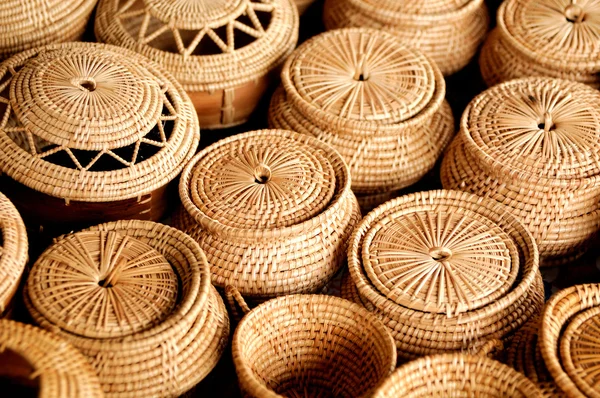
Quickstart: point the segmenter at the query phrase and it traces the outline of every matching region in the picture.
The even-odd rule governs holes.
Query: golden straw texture
[[[367,311],[360,307],[340,298],[318,295],[293,295],[274,299],[262,304],[245,316],[237,328],[233,338],[232,352],[240,387],[245,397],[253,398],[302,397],[330,397],[349,398],[368,397],[377,384],[391,373],[395,367],[396,357],[393,340],[383,324]]]

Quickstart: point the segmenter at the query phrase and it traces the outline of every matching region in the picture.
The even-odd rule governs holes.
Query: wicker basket
[[[454,121],[450,107],[445,100],[445,81],[438,68],[421,53],[406,47],[390,34],[374,30],[353,28],[327,32],[311,39],[298,48],[286,62],[282,73],[283,87],[276,92],[271,102],[269,121],[271,126],[313,135],[335,147],[343,156],[351,170],[353,191],[359,196],[382,196],[415,183],[431,169],[454,133]]]
[[[531,381],[516,371],[501,363],[487,358],[456,354],[446,354],[422,358],[409,363],[396,370],[376,391],[372,398],[394,398],[401,397],[406,398],[429,397],[500,397],[543,398],[542,394]]]
[[[596,88],[600,87],[600,25],[597,21],[600,17],[600,8],[597,1],[551,0],[506,0],[498,10],[497,27],[487,39],[480,56],[480,67],[484,79],[489,86],[512,79],[531,76],[543,76],[573,80],[591,85]]]
[[[579,285],[560,291],[549,300],[543,314],[540,338],[541,352],[545,363],[555,382],[567,397],[600,397],[600,389],[598,385],[598,369],[600,354],[598,335],[600,319],[600,284],[589,284]]]
[[[53,43],[76,41],[81,39],[91,14],[98,0],[71,0],[67,1],[61,0],[1,0],[0,5],[0,60],[3,60],[19,52]]]
[[[526,78],[504,83],[487,90],[472,101],[463,114],[460,133],[450,147],[442,163],[441,176],[444,188],[465,190],[481,196],[487,196],[509,206],[535,237],[538,244],[543,265],[551,265],[586,248],[600,227],[600,93],[584,84],[546,78]]]
[[[372,315],[360,307],[340,298],[317,295],[292,295],[271,300],[259,306],[244,317],[235,332],[232,345],[233,358],[241,389],[246,397],[257,398],[298,397],[324,397],[355,398],[369,396],[375,386],[394,370],[396,362],[396,355],[393,340],[383,324]]]
[[[326,29],[336,29],[346,27],[362,27],[388,30],[396,35],[402,43],[421,50],[434,60],[444,75],[449,75],[465,67],[475,55],[486,34],[489,23],[488,12],[484,0],[326,0],[323,17]]]
[[[32,269],[25,288],[25,303],[35,322],[63,337],[84,353],[97,372],[106,395],[116,397],[163,396],[176,397],[189,390],[209,373],[219,360],[228,339],[229,323],[224,304],[210,282],[210,270],[204,254],[192,239],[176,229],[148,221],[131,220],[100,225],[84,231],[59,238],[38,260]]]
[[[41,398],[102,398],[103,395],[98,378],[84,356],[67,342],[54,335],[36,327],[8,320],[0,320],[0,377],[10,380],[10,385],[3,384],[2,396],[35,396]]]
[[[157,65],[130,51],[112,46],[88,43],[65,43],[27,51],[13,57],[0,65],[0,112],[3,116],[0,125],[0,171],[6,175],[2,181],[3,189],[28,221],[45,225],[89,225],[100,222],[134,218],[156,220],[161,218],[167,206],[167,184],[176,177],[195,152],[199,141],[198,122],[189,98],[174,78]]]
[[[367,215],[354,231],[348,252],[349,278],[343,283],[342,296],[360,304],[376,314],[391,330],[396,342],[399,358],[407,359],[450,351],[462,351],[474,354],[488,354],[499,346],[504,338],[517,329],[542,308],[544,298],[543,285],[538,268],[538,253],[534,240],[524,226],[501,205],[491,200],[456,191],[429,191],[404,196],[385,203]]]
[[[202,128],[221,128],[236,125],[246,121],[278,72],[278,67],[296,46],[299,26],[298,12],[292,0],[198,0],[194,1],[144,0],[129,1],[101,0],[98,8],[95,26],[96,37],[100,41],[118,45],[137,51],[162,65],[178,79],[190,96],[196,108]]]

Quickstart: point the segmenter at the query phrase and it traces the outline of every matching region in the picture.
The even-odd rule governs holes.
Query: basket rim
[[[459,20],[465,17],[479,8],[484,4],[484,0],[470,0],[460,8],[450,11],[441,13],[411,14],[379,8],[365,3],[361,0],[346,0],[350,4],[364,12],[371,17],[374,18],[387,21],[396,19],[399,26],[404,23],[430,24],[438,22],[443,22],[447,24],[455,20]]]

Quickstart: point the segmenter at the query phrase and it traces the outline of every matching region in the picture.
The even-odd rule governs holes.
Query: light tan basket
[[[367,397],[378,384],[394,370],[396,362],[396,356],[393,340],[384,325],[365,309],[340,298],[318,295],[292,295],[271,300],[259,306],[244,317],[235,332],[232,344],[232,352],[240,387],[246,397],[255,398],[298,397],[318,397],[333,396],[341,398]]]
[[[359,196],[387,194],[415,183],[431,169],[454,133],[454,121],[450,107],[445,100],[445,82],[438,68],[420,52],[404,46],[391,34],[374,30],[353,28],[327,32],[311,39],[298,48],[286,62],[282,74],[283,87],[274,94],[269,111],[269,123],[272,127],[288,129],[312,135],[335,147],[343,156],[351,170],[353,191]]]
[[[489,23],[488,12],[484,0],[326,0],[323,17],[326,29],[337,29],[347,27],[361,27],[388,30],[397,36],[402,43],[421,50],[435,61],[444,75],[449,75],[465,67],[475,55],[486,34]]]
[[[463,190],[492,198],[508,206],[533,234],[538,244],[543,265],[549,265],[580,252],[587,246],[600,227],[600,93],[584,84],[547,78],[527,78],[507,82],[487,90],[472,101],[463,114],[460,133],[450,147],[442,162],[441,177],[444,188]]]
[[[391,330],[396,342],[399,358],[410,359],[420,356],[453,351],[487,355],[502,346],[503,340],[543,307],[543,284],[539,273],[537,248],[531,235],[515,217],[508,213],[507,208],[493,201],[462,192],[441,190],[410,194],[387,202],[368,214],[354,231],[348,253],[349,278],[343,283],[342,296],[363,305],[378,316]]]
[[[41,256],[32,268],[25,290],[25,303],[35,322],[63,337],[83,352],[97,372],[106,395],[114,397],[164,396],[176,397],[189,390],[206,376],[217,363],[228,341],[229,323],[224,304],[210,282],[210,269],[203,252],[191,238],[176,229],[148,221],[132,220],[103,224],[81,232],[61,237]]]
[[[489,86],[511,79],[532,76],[543,76],[573,80],[591,85],[596,88],[600,87],[600,39],[600,3],[595,0],[578,1],[574,0],[506,0],[498,10],[497,22],[498,26],[488,38],[482,50],[479,61],[483,78]]]
[[[299,26],[298,11],[292,0],[202,0],[192,1],[150,0],[101,0],[97,12],[95,31],[98,40],[132,49],[161,64],[179,80],[192,99],[199,117],[201,128],[221,128],[236,125],[246,121],[278,72],[278,67],[296,46]]]
[[[501,363],[487,358],[456,354],[447,354],[422,358],[409,363],[396,370],[376,391],[372,398],[394,398],[401,397],[406,398],[429,397],[503,397],[542,398],[542,394],[531,381],[516,371]]]

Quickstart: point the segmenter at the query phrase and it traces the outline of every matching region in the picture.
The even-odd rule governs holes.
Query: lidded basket
[[[331,145],[341,153],[351,170],[353,191],[359,196],[376,196],[398,190],[416,182],[431,169],[454,133],[454,122],[451,110],[445,99],[445,80],[436,65],[419,51],[406,47],[394,35],[370,29],[352,28],[330,31],[312,38],[299,47],[285,63],[282,72],[282,86],[273,96],[269,112],[269,122],[272,127],[288,129],[312,135]]]
[[[95,25],[96,38],[100,41],[132,49],[159,63],[176,77],[191,97],[203,128],[221,128],[240,124],[246,121],[267,89],[279,66],[295,47],[298,37],[299,21],[297,9],[292,0],[134,0],[102,0],[98,7]]]
[[[486,34],[489,23],[488,11],[484,0],[326,0],[323,15],[325,25],[328,30],[349,27],[362,27],[387,30],[396,35],[401,42],[411,47],[419,49],[432,58],[445,76],[450,75],[466,66],[475,55]]]
[[[482,93],[469,104],[462,117],[460,133],[451,145],[442,163],[441,177],[444,188],[463,190],[492,198],[510,207],[513,212],[533,234],[538,244],[543,266],[559,261],[567,261],[585,249],[600,227],[600,93],[584,84],[549,78],[525,78],[500,84]]]
[[[240,387],[244,396],[255,398],[268,398],[305,396],[309,397],[333,396],[343,398],[366,397],[386,377],[392,372],[396,364],[396,355],[392,338],[383,324],[371,314],[359,306],[340,298],[321,295],[291,295],[270,300],[260,305],[245,316],[235,331],[232,344],[232,352]]]
[[[227,343],[229,331],[229,322],[224,303],[210,282],[210,270],[205,256],[193,239],[176,229],[149,221],[131,220],[99,225],[87,230],[61,237],[41,255],[31,270],[24,292],[26,306],[36,323],[66,339],[84,354],[97,372],[106,395],[117,397],[150,396],[178,396],[189,390],[209,373],[218,361]]]
[[[497,26],[487,39],[482,49],[480,60],[481,73],[486,83],[491,86],[510,79],[533,76],[542,76],[572,80],[587,84],[596,88],[600,87],[600,39],[600,3],[596,0],[506,0],[499,9],[497,16]]]
[[[348,251],[349,276],[344,282],[342,296],[363,305],[378,316],[390,329],[395,338],[399,357],[405,359],[452,351],[460,351],[476,354],[487,354],[501,346],[504,338],[523,324],[543,306],[543,286],[538,267],[538,253],[534,240],[524,226],[501,205],[493,201],[462,192],[441,190],[410,194],[387,202],[368,214],[354,231]]]
[[[26,51],[0,64],[0,164],[5,192],[28,219],[41,224],[89,224],[119,219],[135,218],[159,220],[167,207],[167,186],[180,172],[184,164],[193,156],[199,141],[199,126],[191,102],[177,81],[158,65],[129,50],[107,45],[87,43],[65,43]]]

